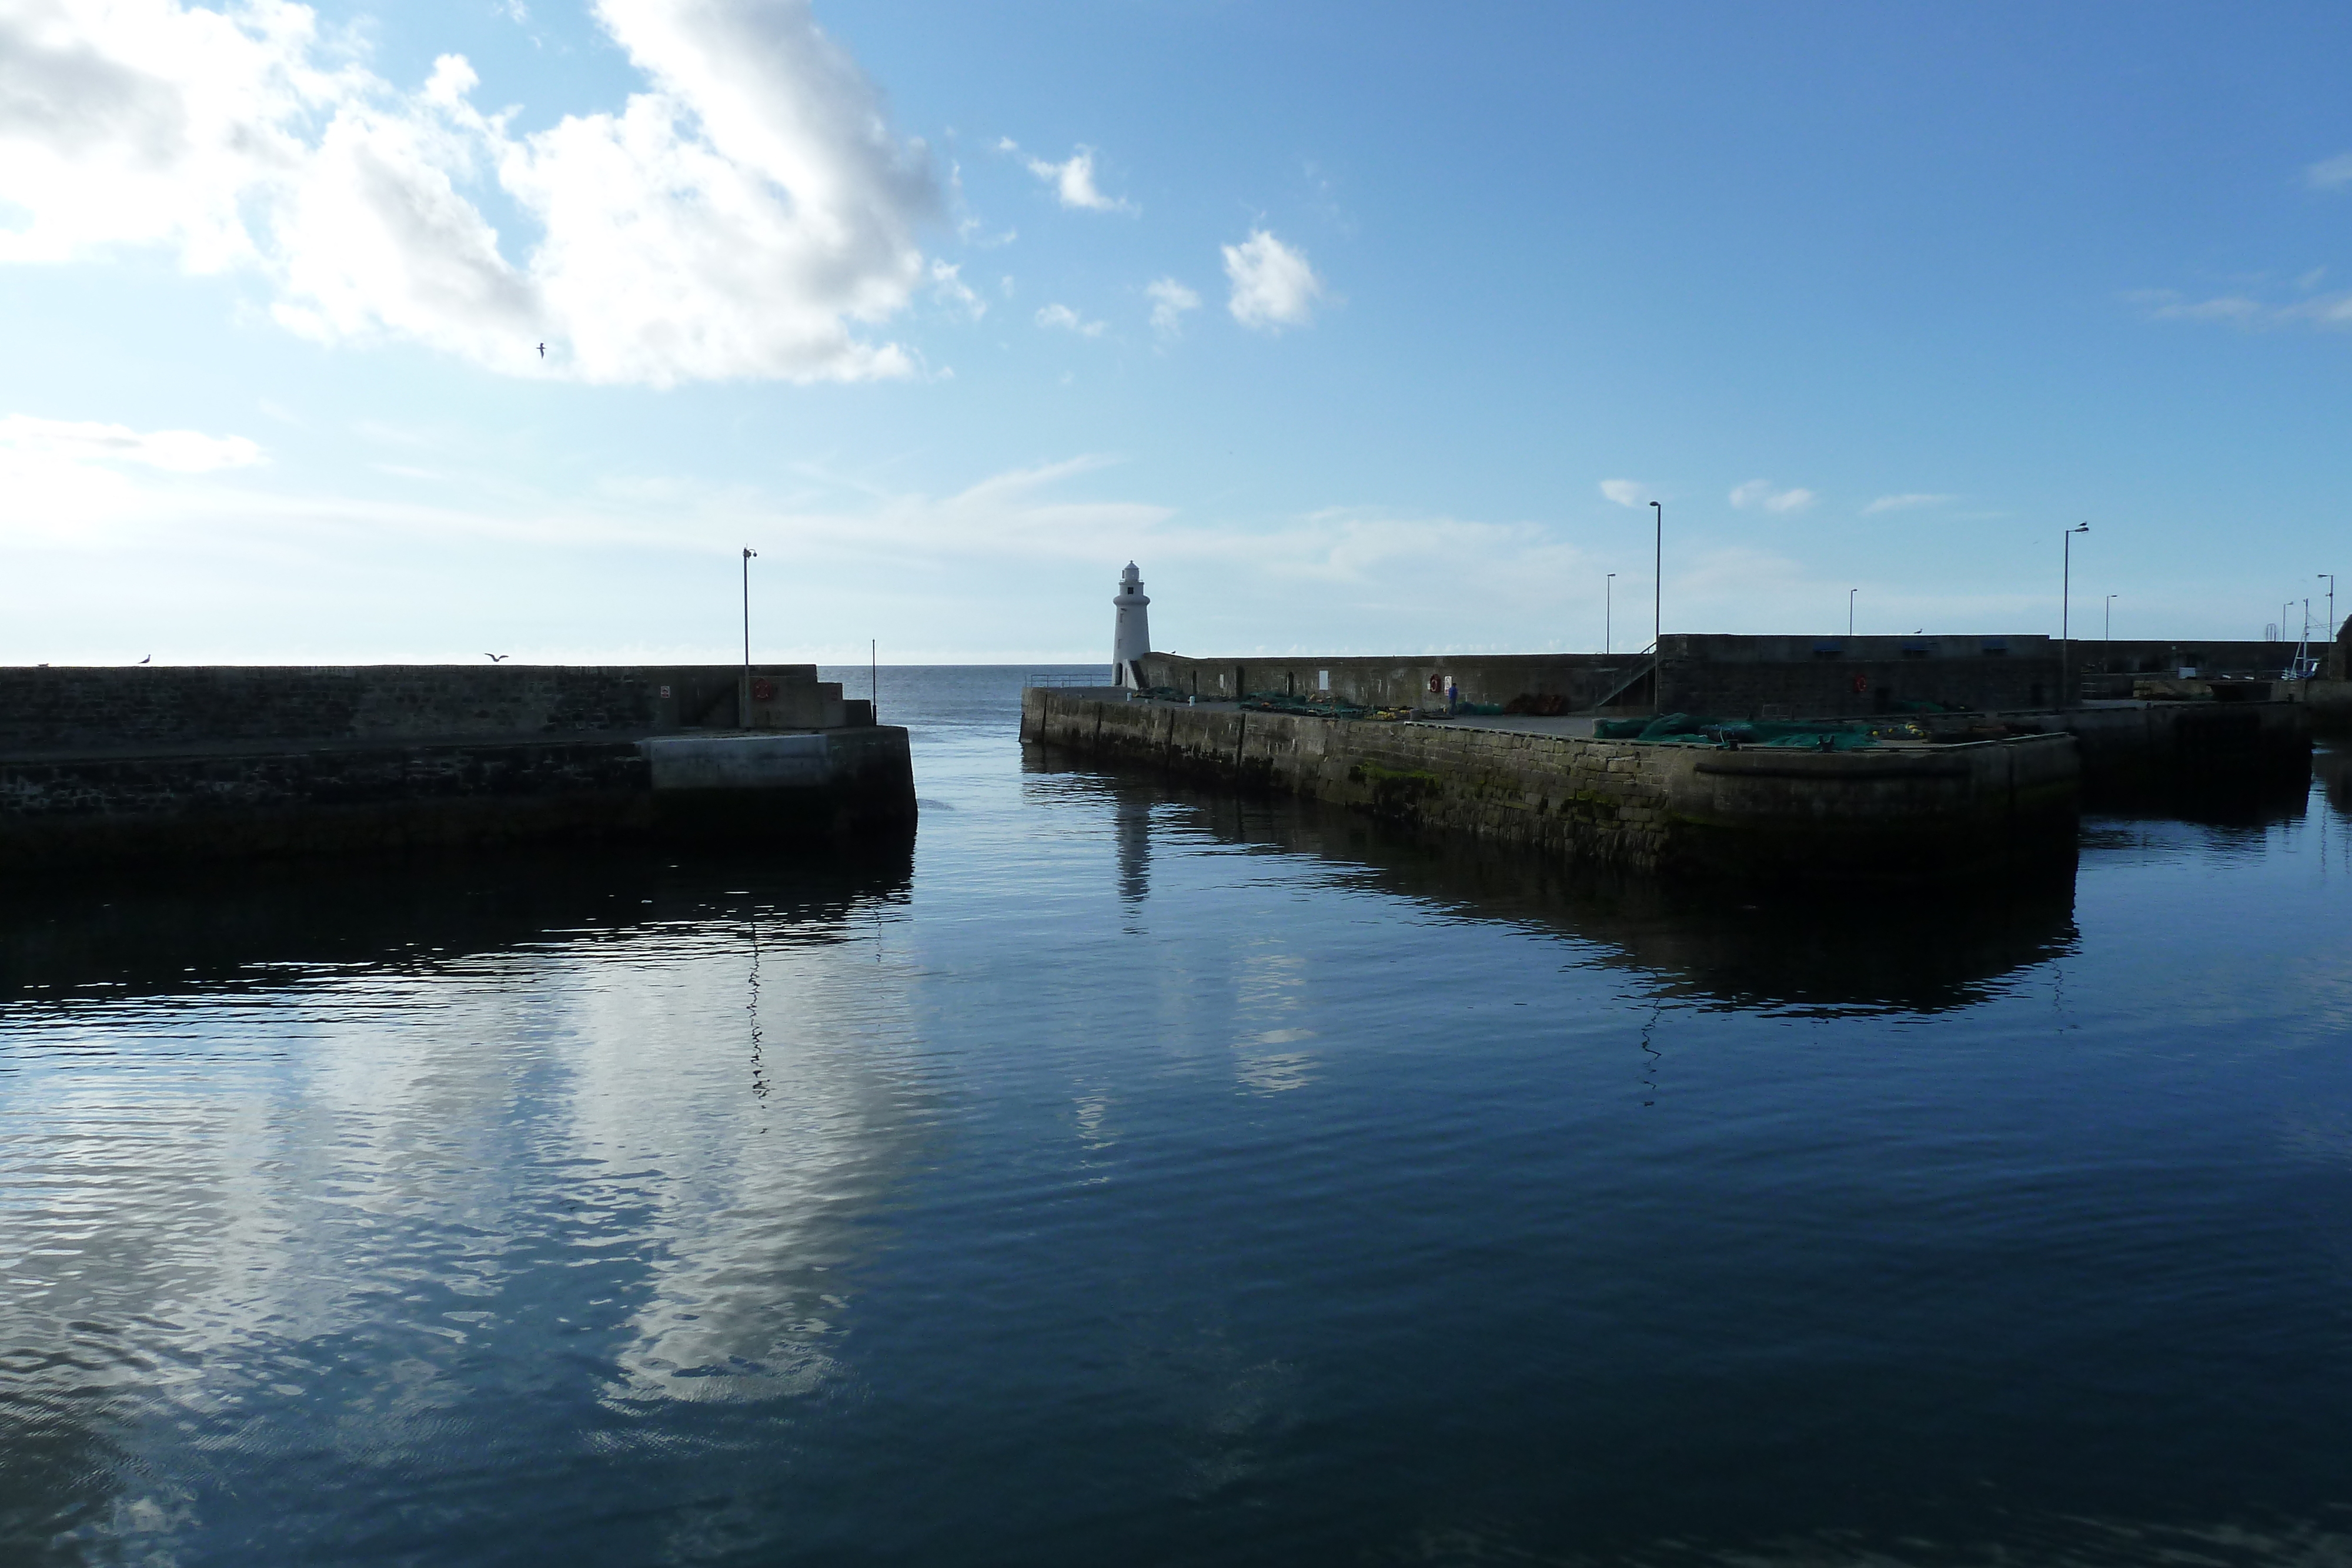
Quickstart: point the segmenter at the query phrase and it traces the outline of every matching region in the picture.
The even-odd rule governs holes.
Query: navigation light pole
[[[2063,532],[2062,538],[2062,640],[2059,706],[2064,708],[2074,706],[2069,689],[2071,577],[2071,541],[2074,535],[2089,532],[2089,524],[2085,521]]]

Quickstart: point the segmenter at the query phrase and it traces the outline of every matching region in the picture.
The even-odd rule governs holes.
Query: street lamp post
[[[2317,577],[2324,579],[2329,583],[2327,600],[2328,605],[2326,629],[2328,633],[2327,642],[2332,651],[2339,636],[2339,628],[2336,619],[2335,598],[2335,573],[2317,573]]]
[[[1859,590],[1850,588],[1849,594],[1849,638],[1853,637],[1854,631],[1854,612],[1855,597]]]
[[[748,580],[749,562],[757,553],[746,546],[741,551],[742,564],[742,613],[743,641],[742,675],[739,698],[739,727],[748,729],[751,726],[751,686]]]
[[[2085,521],[2062,534],[2062,642],[2059,703],[2061,708],[2071,707],[2073,704],[2069,689],[2071,579],[2071,541],[2074,535],[2089,532],[2089,524]]]
[[[1654,500],[1649,504],[1653,507],[1655,529],[1654,538],[1654,614],[1653,675],[1654,713],[1662,713],[1662,596],[1663,514],[1662,503]]]
[[[2114,600],[2119,595],[2111,593],[2105,596],[2103,628],[2102,651],[2103,673],[2111,673],[2112,658],[2110,645],[2112,639],[2112,608]]]
[[[1618,574],[1612,572],[1606,575],[1604,585],[1604,655],[1612,652],[1613,643],[1613,579]]]

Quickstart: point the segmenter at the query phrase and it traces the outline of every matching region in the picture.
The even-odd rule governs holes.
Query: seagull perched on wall
[[[504,660],[509,655],[499,653],[486,653],[484,656],[495,664]]]

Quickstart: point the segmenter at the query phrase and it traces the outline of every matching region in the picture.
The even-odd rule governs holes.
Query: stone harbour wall
[[[635,744],[625,742],[554,742],[532,745],[328,747],[212,756],[0,761],[0,868],[271,855],[561,837],[601,838],[643,831],[652,821],[647,761]]]
[[[684,727],[734,726],[741,685],[741,666],[541,666],[486,663],[481,665],[0,667],[0,757],[272,741],[440,739],[471,736],[543,737],[655,733]],[[811,665],[755,665],[752,674],[785,699],[814,691],[816,670]],[[781,722],[843,723],[837,687],[829,714],[783,715]]]
[[[1499,705],[1523,695],[1560,696],[1572,710],[1595,706],[1647,665],[1647,654],[1596,654],[1347,656],[1200,659],[1153,652],[1140,660],[1145,684],[1213,700],[1261,693],[1307,697],[1324,691],[1343,701],[1369,706],[1422,706],[1443,702],[1430,688],[1431,680],[1453,680],[1466,701]]]
[[[814,735],[733,734],[706,737],[377,746],[253,747],[197,754],[0,760],[0,872],[315,854],[373,854],[433,846],[480,846],[528,841],[719,840],[750,851],[768,842],[824,837],[893,839],[911,832],[917,812],[906,730],[871,725]],[[677,770],[666,747],[729,754],[733,761],[704,777],[662,778]]]
[[[1680,875],[1906,882],[1978,876],[2071,862],[2079,771],[2073,739],[2063,735],[1914,751],[1807,754],[1775,748],[1725,749],[1574,738],[1423,724],[1338,720],[1163,703],[1123,702],[1076,692],[1034,689],[1024,695],[1023,739],[1081,754],[1328,800],[1420,828],[1463,833],[1643,872]]]

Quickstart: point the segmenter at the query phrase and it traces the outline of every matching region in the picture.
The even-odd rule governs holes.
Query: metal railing
[[[1654,645],[1643,651],[1639,662],[1614,686],[1610,689],[1592,706],[1594,709],[1605,708],[1613,705],[1619,697],[1653,674],[1656,668],[1657,659]]]
[[[1024,686],[1058,688],[1108,688],[1115,684],[1110,667],[1103,666],[1100,674],[1077,674],[1067,671],[1048,671],[1032,672],[1024,677]]]

